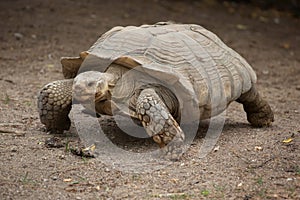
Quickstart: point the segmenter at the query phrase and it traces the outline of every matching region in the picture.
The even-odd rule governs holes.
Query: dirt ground
[[[64,0],[58,1],[18,0],[4,1],[0,2],[0,71],[0,153],[1,157],[0,168],[0,199],[245,199],[300,199],[300,108],[299,104],[300,94],[300,20],[287,13],[274,10],[264,10],[248,5],[226,3],[218,5],[212,1],[176,1],[158,0],[104,1],[88,0],[84,1]],[[257,72],[259,89],[269,102],[275,113],[275,121],[272,127],[259,129],[251,127],[247,122],[241,105],[234,103],[228,109],[225,126],[217,144],[218,150],[210,153],[204,158],[200,159],[196,155],[203,139],[197,136],[189,149],[180,161],[160,170],[142,174],[125,172],[115,169],[96,159],[77,156],[69,152],[65,146],[58,148],[46,148],[45,139],[53,137],[45,132],[39,120],[36,103],[38,90],[46,83],[63,78],[59,61],[61,56],[74,56],[91,46],[98,36],[116,25],[137,25],[169,20],[184,23],[197,23],[218,34],[225,43],[243,55]],[[147,148],[142,142],[126,144],[139,149]],[[118,133],[118,128],[107,124],[109,131]],[[63,140],[75,133],[68,131],[69,136],[61,136]]]

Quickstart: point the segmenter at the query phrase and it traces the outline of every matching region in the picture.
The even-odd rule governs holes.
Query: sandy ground
[[[275,10],[263,10],[247,5],[204,3],[197,1],[161,1],[157,0],[141,1],[102,1],[90,0],[84,1],[62,0],[44,1],[32,0],[28,1],[15,0],[11,1],[0,1],[0,81],[0,199],[246,199],[300,199],[300,152],[299,148],[300,138],[300,109],[299,105],[300,93],[300,21],[287,13],[282,13]],[[60,148],[46,148],[45,140],[54,136],[46,133],[40,123],[36,106],[37,92],[46,83],[63,78],[59,61],[61,56],[76,56],[80,52],[87,49],[104,32],[117,25],[137,25],[170,20],[185,23],[197,23],[218,34],[225,43],[236,50],[248,60],[258,74],[258,88],[269,102],[275,113],[275,121],[272,127],[259,129],[251,127],[247,122],[241,105],[234,103],[228,109],[225,126],[217,144],[218,150],[210,153],[205,158],[199,159],[197,153],[202,143],[202,137],[197,136],[187,152],[180,161],[162,169],[142,174],[120,171],[96,159],[72,155],[66,145]],[[135,141],[119,133],[119,129],[107,119],[103,119],[104,124],[109,132],[114,133],[127,146],[137,149],[145,149],[151,141]],[[68,131],[61,139],[66,141],[75,137],[73,131]]]

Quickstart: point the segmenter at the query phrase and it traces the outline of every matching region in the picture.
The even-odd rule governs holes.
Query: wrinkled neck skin
[[[139,97],[140,92],[144,89],[149,88],[153,88],[159,96],[170,112],[175,118],[179,119],[180,117],[179,103],[176,97],[172,91],[165,87],[160,85],[152,84],[143,85],[142,87],[136,88],[135,82],[130,77],[122,76],[131,69],[129,69],[123,66],[114,63],[109,66],[105,72],[105,77],[108,82],[108,89],[105,97],[105,101],[101,101],[95,102],[96,111],[100,114],[112,115],[117,114],[124,115],[128,116],[129,115],[134,118],[137,118],[136,110],[135,110],[137,98]],[[112,95],[114,94],[114,89],[117,84],[119,84],[116,89],[118,94],[120,98],[124,97],[129,96],[129,103],[128,101],[129,112],[123,112],[124,109],[120,109],[112,99]],[[135,75],[136,75],[142,78],[144,77],[138,73],[137,71]],[[120,81],[122,77],[127,80]]]
[[[129,69],[123,66],[113,63],[107,68],[107,69],[103,75],[103,77],[104,75],[107,82],[108,86],[107,90],[101,99],[102,100],[97,101],[96,99],[95,104],[95,109],[97,113],[107,115],[111,115],[111,117],[114,113],[118,113],[119,110],[116,104],[111,100],[112,98],[113,89],[114,89],[117,83],[121,78]]]
[[[118,64],[112,63],[107,69],[105,72],[106,75],[107,73],[108,83],[112,90],[113,88],[117,83],[118,81],[123,75],[124,74],[128,71],[129,71],[129,69],[125,67]]]

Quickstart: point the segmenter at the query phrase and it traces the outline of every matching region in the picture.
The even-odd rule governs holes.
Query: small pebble
[[[296,90],[300,90],[300,85],[297,85],[296,88]]]
[[[264,70],[261,72],[265,75],[268,75],[269,73],[269,71],[268,70]]]
[[[52,179],[53,180],[57,180],[59,178],[57,176],[53,176]]]
[[[275,24],[280,24],[280,19],[278,18],[274,18],[273,20]]]
[[[14,33],[14,37],[18,40],[20,40],[24,37],[23,34],[19,33]]]
[[[215,146],[217,147],[214,147],[213,151],[215,152],[219,150],[220,148],[220,146]]]

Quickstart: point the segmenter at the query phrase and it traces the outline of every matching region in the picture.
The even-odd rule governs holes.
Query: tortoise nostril
[[[73,89],[74,87],[74,91],[77,91],[78,92],[82,90],[81,86],[79,85],[74,85]]]

